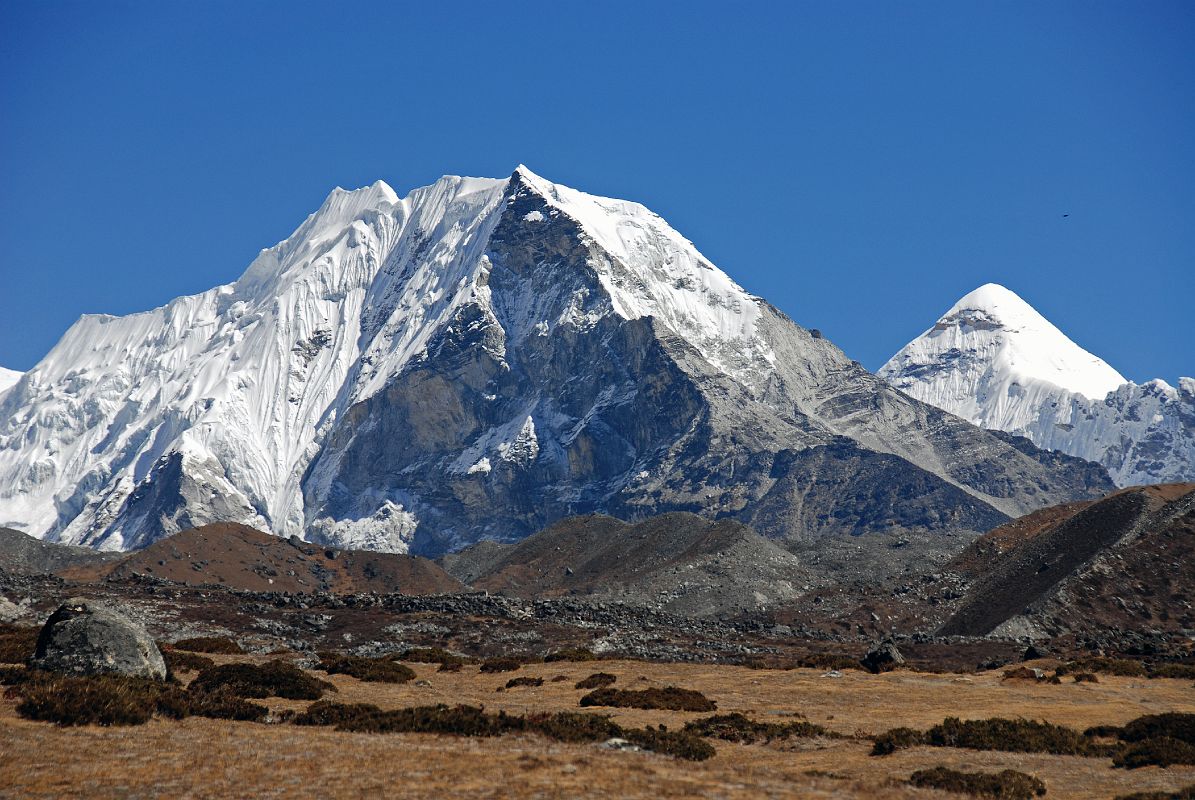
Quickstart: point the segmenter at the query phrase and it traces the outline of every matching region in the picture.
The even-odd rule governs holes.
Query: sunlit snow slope
[[[1195,479],[1195,380],[1180,378],[1177,389],[1158,379],[1139,386],[1128,381],[1108,364],[1075,344],[1020,297],[1002,286],[988,283],[962,298],[928,330],[891,358],[877,373],[908,394],[984,427],[1024,435],[1040,447],[1057,450],[1103,464],[1119,485]]]
[[[18,382],[23,375],[23,373],[5,368],[0,367],[0,395]]]

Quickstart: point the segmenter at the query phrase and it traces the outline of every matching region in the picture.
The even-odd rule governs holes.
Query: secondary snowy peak
[[[0,395],[14,385],[23,377],[24,373],[0,367]]]
[[[1195,479],[1195,381],[1183,377],[1176,388],[1156,379],[1138,387],[1099,358],[1082,349],[1013,292],[996,284],[987,284],[962,298],[931,327],[890,359],[877,373],[904,392],[986,428],[1023,435],[1040,447],[1060,451],[1103,464],[1119,485]]]

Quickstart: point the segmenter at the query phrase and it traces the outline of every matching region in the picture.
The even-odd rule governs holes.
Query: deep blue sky
[[[445,174],[505,176],[521,161],[549,179],[588,191],[639,200],[661,214],[733,277],[874,370],[964,293],[989,280],[1009,285],[1083,345],[1136,381],[1195,372],[1195,2],[691,3],[472,3],[52,2],[8,0],[0,15],[0,365],[29,369],[81,312],[129,313],[235,279],[259,250],[287,236],[335,185],[355,187],[382,177],[401,194]]]

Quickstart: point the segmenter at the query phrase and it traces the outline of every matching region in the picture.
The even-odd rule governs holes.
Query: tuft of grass
[[[482,662],[480,666],[480,673],[487,674],[517,670],[521,668],[522,662],[513,658],[508,658],[501,657],[488,659]]]
[[[707,760],[717,754],[714,746],[697,735],[686,731],[669,731],[662,725],[656,729],[649,725],[644,728],[624,731],[623,738],[646,750],[681,759],[695,761]]]
[[[7,624],[0,624],[0,664],[24,664],[34,653],[40,629],[32,627],[19,626]]]
[[[1195,765],[1195,746],[1181,740],[1164,736],[1160,736],[1129,744],[1113,758],[1113,767],[1131,769],[1156,765],[1164,768],[1174,765]]]
[[[373,704],[342,704],[321,700],[312,704],[304,711],[298,714],[290,720],[291,724],[303,726],[338,726],[349,721],[372,717],[382,713],[380,708]]]
[[[521,687],[537,687],[542,686],[544,682],[543,678],[537,677],[522,676],[510,679],[505,685],[504,689],[509,689]]]
[[[1098,676],[1093,673],[1082,672],[1080,673],[1075,673],[1073,679],[1075,683],[1099,683]]]
[[[236,696],[244,698],[263,698],[274,696],[290,699],[319,700],[326,690],[336,691],[334,684],[310,676],[294,666],[279,660],[273,660],[261,665],[242,663],[226,664],[202,670],[190,684],[188,691],[196,693],[212,692],[223,687]]]
[[[572,712],[559,712],[529,715],[526,719],[528,729],[553,740],[570,743],[578,743],[604,741],[611,738],[622,736],[624,731],[606,715]]]
[[[626,707],[632,708],[703,712],[708,712],[717,710],[716,703],[698,691],[669,686],[662,688],[651,688],[643,690],[620,690],[607,687],[596,690],[582,697],[579,702],[582,707],[593,706]]]
[[[761,741],[768,742],[778,739],[823,736],[833,735],[821,726],[802,720],[784,723],[772,723],[755,721],[738,712],[729,714],[711,716],[686,723],[683,730],[695,735],[748,744]]]
[[[907,783],[918,787],[939,789],[945,791],[1004,800],[1031,800],[1046,793],[1046,786],[1040,779],[1024,773],[1012,770],[1004,770],[998,773],[967,773],[939,766],[934,768],[915,771]]]
[[[412,669],[388,658],[373,658],[325,652],[319,654],[320,662],[317,668],[331,674],[346,674],[365,682],[404,683],[414,679],[417,675]]]
[[[1057,675],[1064,675],[1076,672],[1085,672],[1127,677],[1148,677],[1147,669],[1143,663],[1136,660],[1111,658],[1099,656],[1071,661],[1057,668]]]
[[[566,648],[547,654],[543,659],[545,663],[560,662],[586,662],[599,660],[599,656],[587,649],[578,647],[576,648]]]
[[[861,665],[858,658],[839,653],[815,653],[799,657],[796,662],[798,667],[826,670],[861,670]]]
[[[617,679],[615,675],[603,672],[598,672],[590,675],[575,684],[575,688],[581,690],[604,688],[615,683]]]
[[[244,651],[237,642],[227,637],[193,637],[179,640],[167,645],[175,649],[199,653],[220,654],[244,654]]]

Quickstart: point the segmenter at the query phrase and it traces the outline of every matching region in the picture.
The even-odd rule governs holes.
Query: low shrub
[[[161,648],[161,653],[165,662],[167,669],[170,674],[187,671],[197,672],[216,666],[211,659],[191,652],[179,651],[169,647]]]
[[[1098,677],[1093,673],[1083,672],[1074,674],[1073,679],[1075,683],[1099,683]]]
[[[1091,726],[1083,732],[1085,737],[1092,738],[1119,738],[1122,730],[1121,726],[1107,725]]]
[[[458,662],[442,662],[439,666],[437,671],[449,673],[454,672],[460,672],[465,664]]]
[[[0,666],[0,685],[10,686],[24,682],[28,675],[28,671],[25,667],[17,666]]]
[[[668,731],[663,725],[656,729],[649,725],[641,729],[625,730],[622,737],[646,750],[681,759],[695,761],[702,761],[713,757],[716,753],[715,747],[697,735],[684,731]]]
[[[914,786],[1004,800],[1028,800],[1046,793],[1046,786],[1040,779],[1024,773],[1012,770],[1004,770],[998,773],[967,773],[939,766],[931,769],[919,770],[912,774],[908,783]]]
[[[927,744],[925,734],[920,731],[906,727],[900,727],[881,733],[875,737],[871,754],[877,756],[888,755],[898,750]]]
[[[517,670],[521,668],[522,664],[519,660],[512,658],[504,658],[500,657],[488,659],[482,662],[480,666],[480,672],[486,674]]]
[[[447,665],[456,665],[458,669],[461,665],[476,663],[477,659],[452,653],[439,647],[431,648],[413,648],[407,650],[391,659],[396,660],[417,663],[438,663],[443,667]],[[456,669],[448,670],[441,671],[456,671]]]
[[[23,698],[16,708],[17,714],[28,719],[50,722],[63,726],[70,726],[94,724],[109,726],[140,725],[151,719],[157,709],[157,702],[167,685],[159,681],[105,675],[84,677],[64,676],[40,682],[31,682],[22,690]]]
[[[319,654],[320,662],[317,668],[331,674],[345,674],[365,682],[404,683],[414,679],[417,675],[411,668],[387,658],[374,658],[325,652]]]
[[[828,736],[832,734],[821,726],[803,720],[781,723],[757,722],[738,712],[729,714],[717,715],[687,722],[683,730],[695,735],[748,744],[763,741],[800,737]]]
[[[589,650],[585,648],[565,648],[546,655],[543,660],[547,663],[556,662],[586,662],[598,660],[600,657]]]
[[[1171,712],[1159,714],[1141,716],[1127,723],[1119,732],[1119,738],[1128,742],[1138,742],[1153,738],[1164,737],[1178,740],[1195,746],[1195,714]]]
[[[581,690],[603,688],[614,684],[618,677],[610,673],[598,672],[590,675],[575,684],[575,688]]]
[[[227,637],[193,637],[179,640],[168,645],[175,649],[193,652],[215,654],[244,654],[244,651],[237,642]]]
[[[1113,760],[1114,767],[1132,769],[1153,765],[1164,767],[1175,765],[1195,765],[1195,746],[1174,738],[1160,736],[1129,744],[1116,754]]]
[[[827,670],[861,670],[861,665],[858,658],[839,653],[815,653],[805,655],[797,658],[796,663],[798,667]]]
[[[338,726],[347,722],[373,717],[382,713],[378,706],[371,704],[342,704],[321,700],[312,704],[304,711],[299,713],[290,720],[291,724],[303,726]]]
[[[526,718],[527,729],[557,741],[575,743],[602,741],[623,735],[623,730],[607,716],[603,715],[574,712],[559,712],[531,715]]]
[[[1151,666],[1148,673],[1148,677],[1154,678],[1195,679],[1195,665],[1189,664],[1165,663]]]
[[[525,719],[504,713],[488,714],[480,707],[461,705],[450,707],[442,704],[434,706],[411,707],[348,718],[336,725],[337,730],[377,733],[434,733],[470,737],[487,737],[525,730]]]
[[[651,688],[643,690],[620,690],[607,687],[596,690],[582,697],[579,702],[582,707],[593,706],[627,707],[632,708],[703,712],[715,711],[718,706],[699,691],[669,686],[662,688]]]
[[[267,707],[248,701],[227,690],[218,690],[211,692],[202,693],[187,691],[186,696],[185,715],[240,721],[263,721],[270,711]],[[163,711],[160,704],[159,710]]]
[[[926,743],[934,746],[1010,752],[1048,753],[1058,755],[1105,756],[1111,752],[1108,748],[1094,743],[1077,731],[1048,723],[1022,719],[993,718],[984,720],[963,720],[948,717],[944,722],[931,728],[925,734]]]
[[[335,685],[308,675],[293,665],[274,659],[261,665],[242,663],[226,664],[202,670],[188,687],[188,691],[194,693],[211,692],[224,687],[234,695],[244,698],[263,698],[274,696],[290,699],[319,700],[326,690],[336,691]]]
[[[510,679],[505,685],[504,689],[509,689],[521,687],[537,687],[542,686],[544,682],[543,678],[537,677],[522,676]]]
[[[1139,661],[1098,656],[1071,661],[1057,668],[1057,674],[1062,675],[1078,672],[1085,672],[1128,677],[1147,677],[1147,670],[1144,664]]]
[[[34,653],[40,629],[36,628],[4,624],[0,626],[0,664],[24,664]]]

